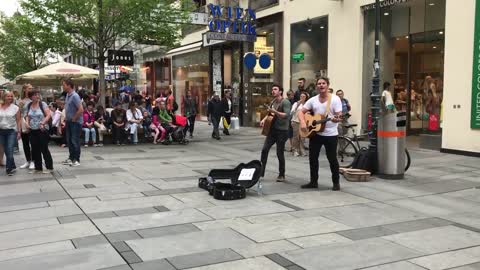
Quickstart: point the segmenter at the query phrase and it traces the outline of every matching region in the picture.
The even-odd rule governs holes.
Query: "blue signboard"
[[[256,15],[255,11],[249,8],[245,9],[238,7],[229,7],[218,5],[208,4],[211,18],[208,25],[210,33],[209,37],[210,39],[229,40],[236,40],[254,42],[256,39],[256,28],[255,23],[256,19]],[[245,38],[238,37],[240,36],[245,36]]]
[[[250,52],[251,53],[246,53],[244,56],[244,63],[248,70],[249,69],[253,69],[255,67],[256,63],[256,58],[255,54]]]

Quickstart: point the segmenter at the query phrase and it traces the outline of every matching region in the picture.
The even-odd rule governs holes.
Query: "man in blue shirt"
[[[65,100],[65,111],[66,133],[66,140],[69,151],[69,158],[62,163],[65,165],[76,166],[80,166],[80,140],[81,128],[83,121],[83,108],[81,99],[79,95],[75,92],[73,82],[71,79],[66,79],[62,81],[63,88],[67,94]]]

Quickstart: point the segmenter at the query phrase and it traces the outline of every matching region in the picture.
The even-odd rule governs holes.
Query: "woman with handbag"
[[[48,147],[49,139],[49,125],[48,125],[51,115],[48,105],[44,102],[40,101],[40,95],[38,91],[29,91],[29,98],[33,101],[27,106],[26,117],[26,125],[30,132],[30,141],[32,148],[32,154],[35,170],[29,173],[48,173],[53,172],[53,162],[51,154]],[[42,167],[42,155],[45,162],[46,170],[44,171]]]

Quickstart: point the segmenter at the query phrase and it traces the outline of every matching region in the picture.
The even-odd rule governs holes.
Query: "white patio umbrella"
[[[80,80],[97,78],[99,75],[99,71],[94,69],[89,68],[65,62],[60,62],[58,63],[52,64],[37,70],[36,70],[20,75],[15,78],[15,81],[36,80],[59,80],[65,78],[71,78],[75,80]]]

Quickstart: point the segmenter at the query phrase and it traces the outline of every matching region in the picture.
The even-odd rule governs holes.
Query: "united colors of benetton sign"
[[[480,0],[476,0],[475,17],[474,43],[473,67],[472,88],[472,95],[471,118],[471,129],[480,129],[480,16]]]

